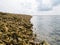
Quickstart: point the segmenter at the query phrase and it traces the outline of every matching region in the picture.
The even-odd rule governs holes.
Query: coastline
[[[33,17],[29,15],[20,14],[16,14],[4,13],[0,12],[0,30],[1,28],[0,35],[0,43],[1,41],[0,45],[51,45],[47,43],[49,42],[44,41],[38,42],[40,41],[37,42],[35,41],[36,35],[34,34],[33,33],[32,29],[31,29],[33,25],[32,23],[31,25],[30,19]]]

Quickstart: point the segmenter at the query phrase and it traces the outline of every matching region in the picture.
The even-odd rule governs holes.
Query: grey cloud
[[[53,6],[59,5],[60,4],[60,0],[52,0],[53,2]]]
[[[47,5],[42,5],[42,4],[41,0],[37,2],[39,3],[37,9],[39,11],[48,11],[52,10],[54,6],[60,5],[60,0],[51,0],[52,2],[53,3],[49,6],[50,5],[45,6]]]
[[[47,11],[52,10],[52,7],[44,5],[40,5],[42,6],[38,6],[38,11]]]

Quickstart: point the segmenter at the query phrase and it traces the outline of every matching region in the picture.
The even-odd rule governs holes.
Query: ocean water
[[[39,16],[32,16],[31,21],[31,22],[33,25],[33,33],[36,33],[37,34],[37,38],[40,40],[46,40],[52,45],[60,45],[60,16],[58,15],[41,15]]]

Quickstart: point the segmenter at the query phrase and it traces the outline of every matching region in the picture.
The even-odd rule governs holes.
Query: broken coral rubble
[[[48,45],[44,43],[47,43],[45,42],[36,42],[34,41],[35,37],[31,28],[32,28],[33,25],[31,24],[30,20],[31,16],[27,15],[20,14],[16,14],[4,13],[0,12],[0,45]]]

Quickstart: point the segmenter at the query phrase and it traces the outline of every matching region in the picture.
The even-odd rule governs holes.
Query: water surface
[[[46,15],[45,16],[43,15],[39,16],[33,16],[31,19],[32,24],[34,25],[33,28],[33,32],[37,34],[37,38],[41,40],[46,40],[52,45],[60,45],[60,16],[58,15],[48,15],[50,16]]]

